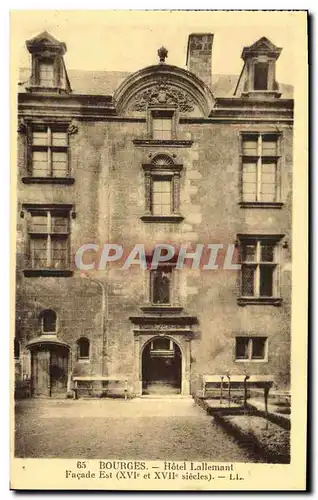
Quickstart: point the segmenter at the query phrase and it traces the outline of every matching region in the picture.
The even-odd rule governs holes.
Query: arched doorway
[[[182,385],[182,354],[178,344],[168,337],[155,337],[146,344],[142,352],[142,394],[180,394]]]
[[[31,352],[31,392],[33,397],[65,397],[67,389],[69,370],[69,348],[66,344],[52,341],[36,342],[28,346]]]

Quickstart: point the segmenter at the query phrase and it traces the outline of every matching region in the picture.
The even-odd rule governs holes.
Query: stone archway
[[[157,339],[166,339],[171,340],[176,347],[176,351],[179,351],[180,355],[180,381],[177,380],[178,373],[175,373],[175,383],[179,382],[179,389],[178,393],[182,395],[190,395],[190,362],[191,354],[190,350],[191,340],[186,334],[176,335],[172,332],[167,332],[161,333],[157,332],[147,333],[135,332],[134,343],[134,391],[135,395],[140,396],[143,394],[143,375],[143,356],[148,345],[151,346],[151,343]]]
[[[180,394],[182,383],[182,353],[180,348],[177,343],[167,336],[156,336],[144,345],[141,354],[141,368],[142,390],[142,394]]]

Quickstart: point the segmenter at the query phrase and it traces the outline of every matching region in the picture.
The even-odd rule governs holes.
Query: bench
[[[74,385],[73,389],[74,395],[74,399],[78,399],[79,392],[82,390],[88,390],[92,391],[96,390],[100,391],[100,386],[97,390],[94,386],[95,382],[107,383],[111,382],[118,383],[124,383],[124,394],[125,400],[127,400],[128,388],[128,379],[123,377],[117,376],[108,377],[104,376],[77,376],[73,378]]]
[[[244,407],[247,407],[248,391],[249,388],[259,388],[264,389],[265,414],[267,415],[268,411],[268,397],[269,391],[274,382],[273,377],[266,375],[233,375],[228,374],[224,375],[203,375],[203,397],[206,397],[207,391],[210,388],[216,389],[220,391],[220,404],[222,404],[224,395],[227,394],[228,404],[230,407],[231,397],[231,392],[239,390],[240,392],[244,390]]]

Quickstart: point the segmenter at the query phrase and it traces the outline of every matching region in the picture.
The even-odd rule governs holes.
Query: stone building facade
[[[75,376],[127,377],[130,394],[138,395],[154,392],[178,392],[185,396],[200,391],[202,374],[272,374],[278,387],[289,387],[290,357],[292,168],[293,108],[292,88],[276,82],[275,69],[281,50],[264,37],[242,50],[243,68],[240,76],[213,74],[213,34],[193,34],[188,37],[187,70],[167,64],[167,49],[158,49],[158,63],[132,73],[67,70],[63,58],[67,47],[45,32],[25,43],[32,60],[31,68],[21,69],[18,97],[18,176],[15,362],[17,379],[31,379],[32,396],[66,396]],[[175,259],[162,263],[156,271],[136,265],[122,270],[123,260],[136,244],[144,244],[148,260],[157,244],[171,244],[178,250],[183,244],[193,253],[197,245],[220,244],[219,259],[221,263],[226,248],[232,245],[240,259],[241,269],[203,269],[202,265],[177,268]],[[85,244],[118,244],[125,250],[121,260],[107,264],[104,269],[82,270],[75,265],[75,253]],[[85,255],[96,261],[98,253],[93,250]]]

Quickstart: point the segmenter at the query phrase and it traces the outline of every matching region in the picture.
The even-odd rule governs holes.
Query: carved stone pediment
[[[179,89],[168,81],[167,79],[162,79],[150,87],[137,93],[133,101],[131,109],[135,111],[145,111],[149,105],[161,105],[174,106],[184,113],[193,111],[196,108],[192,98],[186,91]]]

